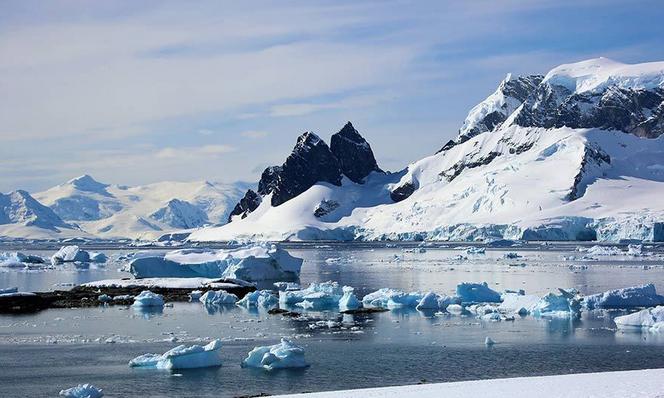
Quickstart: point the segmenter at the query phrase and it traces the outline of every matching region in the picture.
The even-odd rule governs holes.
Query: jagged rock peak
[[[239,201],[229,215],[228,222],[231,222],[234,216],[241,216],[242,219],[247,217],[246,216],[250,213],[256,210],[262,201],[262,197],[257,194],[256,192],[251,189],[248,189],[243,198]]]
[[[327,182],[338,186],[341,185],[341,178],[342,174],[338,160],[333,154],[327,144],[315,134],[311,132],[306,132],[297,138],[295,147],[281,167],[269,167],[263,173],[259,185],[259,193],[263,195],[272,194],[271,202],[273,206],[277,206],[302,193],[318,182]]]
[[[342,129],[331,137],[331,150],[338,160],[343,174],[356,183],[362,183],[364,179],[373,171],[382,172],[377,163],[372,150],[369,144],[359,133],[349,120]]]

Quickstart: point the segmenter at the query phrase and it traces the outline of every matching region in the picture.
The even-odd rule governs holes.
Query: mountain
[[[91,235],[103,238],[132,238],[153,239],[163,234],[184,229],[198,228],[210,224],[222,224],[226,222],[232,207],[242,196],[243,192],[252,185],[243,183],[229,184],[215,183],[206,181],[188,182],[162,182],[141,186],[130,187],[100,183],[88,175],[83,175],[45,191],[35,194],[35,198],[48,207],[63,220],[76,224]]]
[[[60,218],[53,210],[43,205],[33,198],[28,192],[22,190],[18,190],[7,194],[0,193],[0,236],[23,238],[21,237],[44,238],[59,235],[78,235],[85,235],[73,225],[67,223]]]
[[[628,65],[602,58],[558,66],[544,75],[508,76],[491,95],[470,111],[457,136],[433,155],[413,163],[398,173],[370,173],[357,183],[346,174],[337,179],[339,166],[332,161],[325,146],[311,137],[302,137],[284,165],[266,170],[259,187],[260,200],[246,201],[242,216],[224,226],[200,229],[189,238],[196,241],[216,241],[242,238],[279,240],[332,239],[400,239],[471,240],[500,238],[540,240],[588,240],[615,241],[626,239],[657,241],[664,240],[664,121],[664,62]],[[324,156],[307,157],[306,143],[313,143]],[[302,163],[285,177],[284,172],[293,156]],[[280,194],[289,191],[286,199]]]

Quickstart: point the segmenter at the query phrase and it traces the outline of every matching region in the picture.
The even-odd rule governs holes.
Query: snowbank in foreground
[[[644,370],[595,373],[484,380],[377,388],[276,396],[274,398],[403,398],[431,398],[502,397],[519,398],[546,397],[589,397],[620,398],[627,397],[638,398],[645,397],[652,398],[661,396],[664,368]]]
[[[180,345],[170,350],[163,354],[145,354],[131,360],[128,364],[132,367],[160,369],[185,369],[209,367],[221,366],[222,362],[219,355],[222,345],[221,340],[215,340],[204,346],[196,345],[188,346]]]
[[[251,281],[276,280],[293,280],[298,278],[303,260],[292,256],[285,250],[274,244],[256,244],[234,249],[208,250],[187,249],[171,251],[164,254],[140,253],[130,262],[130,271],[136,278],[163,277],[186,277],[229,278]]]
[[[309,366],[306,362],[304,356],[305,352],[303,348],[294,344],[289,340],[281,338],[281,343],[270,346],[263,346],[254,348],[248,355],[246,359],[242,362],[242,367],[247,367],[262,368],[268,370],[287,368],[300,368]]]

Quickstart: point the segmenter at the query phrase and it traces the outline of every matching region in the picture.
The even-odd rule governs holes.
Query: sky
[[[664,61],[664,6],[661,1],[572,0],[538,1],[387,1],[164,1],[0,0],[0,193],[22,188],[34,193],[87,173],[106,183],[136,185],[166,180],[257,181],[266,166],[283,163],[301,133],[312,130],[326,140],[349,120],[371,144],[381,168],[394,171],[433,153],[456,134],[470,108],[492,93],[506,74],[543,74],[557,65],[602,56],[626,63]]]

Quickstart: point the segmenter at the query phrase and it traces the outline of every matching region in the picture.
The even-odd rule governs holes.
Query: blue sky
[[[664,5],[659,1],[415,1],[196,1],[1,1],[0,26],[0,192],[21,188],[36,192],[87,172],[103,182],[133,185],[165,180],[256,181],[264,166],[281,163],[303,131],[314,131],[326,139],[350,120],[370,142],[383,169],[396,170],[435,151],[455,135],[469,109],[492,92],[506,73],[544,73],[556,65],[602,56],[628,63],[664,60]]]

